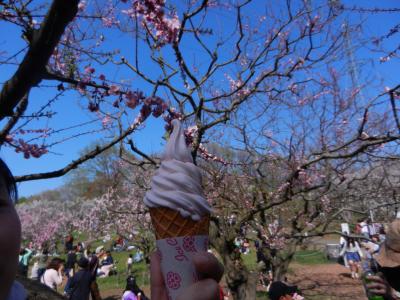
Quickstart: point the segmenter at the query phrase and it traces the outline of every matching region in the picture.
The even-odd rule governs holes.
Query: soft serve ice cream
[[[154,175],[152,180],[151,189],[146,194],[144,200],[145,205],[152,208],[157,207],[166,207],[180,212],[183,218],[191,217],[195,221],[199,221],[202,217],[211,213],[211,208],[205,199],[201,184],[201,174],[199,168],[194,165],[192,155],[186,144],[183,130],[181,124],[178,120],[172,120],[173,131],[167,144],[165,153],[162,158],[161,165]]]
[[[197,275],[192,260],[193,254],[199,251],[206,251],[208,247],[208,240],[209,224],[211,209],[204,196],[201,184],[201,174],[199,168],[194,165],[191,153],[186,145],[183,131],[179,120],[172,121],[173,131],[169,140],[159,168],[154,175],[150,190],[145,194],[144,202],[149,209],[156,237],[157,248],[160,258],[162,272],[169,299],[175,300],[183,289],[197,281]]]

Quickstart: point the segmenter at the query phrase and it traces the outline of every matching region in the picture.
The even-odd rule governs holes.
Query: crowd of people
[[[374,257],[379,251],[381,246],[386,239],[385,228],[382,224],[372,223],[370,219],[365,219],[358,222],[355,227],[354,235],[350,235],[346,230],[340,241],[340,246],[341,250],[339,254],[341,258],[340,261],[351,270],[351,278],[355,279],[359,279],[361,274],[362,268],[368,270],[370,265],[374,263]]]
[[[64,246],[65,252],[65,260],[58,256],[50,255],[46,245],[37,250],[33,249],[32,243],[29,243],[27,247],[20,250],[19,261],[19,268],[18,272],[20,276],[27,277],[28,273],[29,265],[31,265],[29,278],[40,282],[53,290],[57,290],[64,284],[63,294],[69,299],[88,299],[89,295],[95,300],[101,299],[96,279],[110,276],[116,272],[116,266],[111,251],[105,251],[103,246],[98,247],[95,251],[91,251],[90,246],[85,247],[84,243],[80,242],[74,245],[74,239],[72,235],[68,235],[65,240]],[[134,262],[140,261],[143,255],[141,251],[137,251],[135,255],[128,254],[126,274],[129,276],[127,280],[127,288],[124,292],[123,300],[143,300],[147,298],[142,290],[138,296],[138,288],[135,279],[132,275]],[[115,251],[121,251],[115,249],[115,242],[112,248]],[[130,294],[135,293],[135,298]]]
[[[31,258],[34,262],[31,272],[31,277],[35,278],[48,288],[55,289],[66,279],[66,284],[64,290],[69,299],[75,299],[86,300],[92,293],[92,299],[100,299],[96,280],[97,276],[109,276],[114,262],[111,253],[103,250],[93,252],[82,244],[74,245],[72,236],[68,238],[65,244],[67,252],[66,261],[59,257],[50,257],[47,250],[43,248],[35,254],[30,243],[26,248],[20,249],[21,241],[21,227],[14,205],[17,200],[17,190],[14,178],[5,164],[0,158],[0,299],[11,300],[27,300],[27,293],[23,285],[16,280],[17,271],[22,276],[27,276]],[[369,275],[366,287],[369,294],[380,295],[386,300],[393,300],[400,299],[400,219],[397,219],[378,232],[372,231],[377,229],[368,222],[361,222],[357,229],[363,237],[345,235],[342,247],[342,253],[351,268],[353,277],[357,279],[361,261],[364,268],[375,269]],[[200,280],[186,288],[179,296],[178,300],[188,299],[205,300],[224,299],[219,283],[225,270],[212,253],[196,253],[192,259],[195,271],[200,275]],[[151,294],[153,299],[162,300],[168,300],[167,292],[162,275],[159,254],[155,252],[151,258],[150,274],[151,278]],[[302,299],[296,288],[290,286],[283,282],[272,282],[269,289],[270,300],[283,300]],[[129,275],[127,281],[126,288],[122,296],[124,300],[147,300],[146,295],[138,287],[133,276]],[[127,259],[127,273],[132,269],[132,256]]]
[[[349,267],[352,279],[364,279],[367,294],[382,296],[384,300],[400,299],[400,219],[397,219],[390,223],[385,225],[371,223],[370,218],[359,222],[356,226],[354,235],[350,235],[349,232],[345,232],[341,239],[341,250],[340,255],[343,259],[344,265]]]

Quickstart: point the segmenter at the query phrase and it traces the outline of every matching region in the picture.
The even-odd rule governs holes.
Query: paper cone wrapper
[[[165,285],[167,289],[169,300],[175,300],[184,289],[198,280],[194,266],[192,263],[192,256],[198,252],[207,251],[209,238],[208,236],[209,224],[209,216],[204,217],[198,221],[194,221],[190,218],[183,218],[178,211],[162,207],[150,208],[151,219],[155,230],[157,249],[160,259]]]

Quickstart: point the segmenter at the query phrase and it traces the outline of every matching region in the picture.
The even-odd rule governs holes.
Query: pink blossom
[[[144,26],[151,29],[157,38],[157,42],[158,46],[162,46],[166,44],[174,42],[176,39],[181,26],[178,16],[173,12],[168,15],[165,12],[165,0],[136,0],[133,4],[133,9],[124,10],[123,13],[128,14],[131,18],[135,18],[137,15],[142,18],[142,22]]]
[[[108,115],[106,115],[102,120],[102,124],[103,128],[105,128],[110,124],[112,120],[110,116]]]
[[[83,11],[85,10],[86,6],[86,1],[82,0],[78,5],[78,10],[82,12]]]
[[[102,22],[104,26],[109,28],[110,26],[111,28],[114,23],[112,18],[104,17],[102,18]]]
[[[135,92],[129,91],[125,94],[126,101],[126,105],[130,108],[133,109],[135,109],[140,102],[140,101],[144,100],[145,97],[144,97],[142,92],[138,91]]]
[[[109,91],[110,95],[115,95],[119,94],[120,90],[120,87],[116,85],[111,85]]]
[[[93,67],[89,66],[86,66],[84,70],[86,74],[92,74],[96,71],[95,70]]]

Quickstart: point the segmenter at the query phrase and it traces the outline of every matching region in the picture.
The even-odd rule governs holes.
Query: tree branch
[[[14,108],[29,91],[34,86],[39,84],[45,71],[45,68],[66,27],[73,19],[76,15],[78,11],[78,7],[79,0],[54,0],[39,30],[34,30],[30,39],[30,44],[29,49],[14,75],[4,84],[0,94],[0,120],[7,116],[12,116]]]
[[[139,124],[133,124],[122,134],[114,139],[109,143],[101,147],[96,145],[96,148],[88,153],[82,156],[78,159],[73,161],[69,164],[63,168],[55,171],[49,172],[39,173],[20,176],[15,176],[16,182],[20,182],[32,180],[47,179],[52,178],[59,177],[64,175],[70,171],[76,168],[83,163],[95,157],[101,153],[109,149],[122,140],[135,131]]]
[[[6,138],[9,133],[18,121],[21,116],[25,111],[27,107],[28,101],[28,95],[25,95],[20,102],[15,113],[14,114],[8,121],[0,133],[0,147],[6,140]]]

